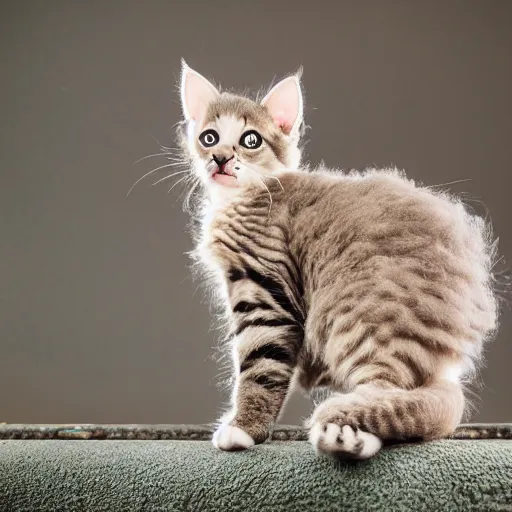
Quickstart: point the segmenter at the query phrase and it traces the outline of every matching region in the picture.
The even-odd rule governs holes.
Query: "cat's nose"
[[[220,155],[219,156],[214,154],[213,153],[212,157],[215,162],[218,166],[223,165],[227,160],[226,156]]]
[[[217,155],[213,154],[212,157],[215,162],[219,167],[225,164],[228,160],[228,158],[224,155]]]

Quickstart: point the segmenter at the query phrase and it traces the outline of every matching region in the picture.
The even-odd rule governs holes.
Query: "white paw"
[[[221,424],[213,435],[212,442],[215,447],[221,450],[229,451],[244,450],[249,448],[255,444],[255,443],[251,436],[241,429],[237,427],[226,424]]]
[[[359,430],[354,430],[350,425],[345,425],[340,428],[337,424],[331,423],[323,424],[319,422],[315,422],[310,431],[309,439],[314,448],[317,453],[325,453],[334,455],[342,458],[359,459],[366,459],[371,457],[379,451],[382,445],[381,440],[376,436],[370,433]]]

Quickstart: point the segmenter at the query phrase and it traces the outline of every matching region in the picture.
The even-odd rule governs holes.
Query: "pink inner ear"
[[[184,103],[184,112],[188,117],[197,121],[202,120],[206,113],[208,106],[219,94],[215,87],[207,80],[196,72],[189,68],[184,71],[184,75],[182,85],[182,100]]]
[[[283,113],[279,113],[272,116],[277,127],[279,127],[284,133],[289,134],[293,128],[293,124],[290,124],[289,120],[286,117]]]
[[[290,133],[301,114],[302,104],[302,98],[298,81],[296,77],[289,77],[277,84],[263,100],[262,104],[266,106],[276,125],[286,134]]]

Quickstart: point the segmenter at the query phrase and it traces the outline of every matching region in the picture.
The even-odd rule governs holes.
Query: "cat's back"
[[[400,304],[428,304],[432,316],[441,317],[449,310],[453,317],[460,313],[473,325],[463,325],[467,340],[471,329],[476,328],[480,336],[495,327],[496,305],[492,290],[492,278],[493,248],[488,227],[482,219],[469,213],[462,202],[450,195],[427,187],[419,186],[396,170],[372,170],[362,173],[342,174],[323,171],[293,175],[283,180],[283,187],[288,184],[292,231],[290,247],[304,273],[309,302],[315,297],[334,299],[324,291],[332,288],[335,283],[341,291],[352,288],[356,279],[361,281],[361,298],[372,294],[371,304],[378,302],[377,297],[401,296]]]
[[[388,219],[406,217],[410,220],[432,215],[441,216],[452,215],[456,210],[466,213],[460,202],[446,194],[436,192],[431,188],[417,185],[413,180],[407,178],[404,172],[394,169],[369,169],[363,172],[354,171],[347,173],[334,170],[321,169],[310,172],[300,171],[289,173],[280,178],[286,188],[284,192],[294,204],[289,206],[296,211],[302,205],[313,205],[317,208],[335,208],[342,211],[344,217],[357,211],[359,217],[363,222],[365,218],[375,220],[387,215]]]
[[[381,246],[399,240],[403,243],[420,237],[445,247],[454,252],[462,250],[477,252],[485,260],[490,251],[490,227],[479,217],[471,214],[459,199],[436,188],[419,185],[396,169],[372,169],[362,172],[343,173],[335,171],[322,170],[305,173],[300,172],[290,173],[281,180],[286,190],[282,193],[288,196],[289,210],[297,229],[330,232],[353,239],[361,239],[379,241]]]

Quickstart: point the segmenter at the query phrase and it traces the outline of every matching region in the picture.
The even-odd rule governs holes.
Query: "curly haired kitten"
[[[232,332],[231,343],[236,376],[231,408],[223,417],[212,441],[220,450],[243,450],[266,440],[293,386],[297,385],[307,390],[324,386],[333,394],[317,407],[308,422],[311,443],[317,451],[352,458],[369,458],[381,448],[382,440],[433,439],[450,434],[459,423],[464,409],[463,381],[467,380],[482,354],[482,345],[495,328],[497,311],[491,276],[493,251],[485,221],[468,213],[458,199],[421,187],[394,170],[377,170],[345,174],[321,169],[313,171],[300,166],[299,143],[303,104],[299,75],[290,76],[274,86],[261,102],[222,92],[183,62],[181,96],[185,121],[184,146],[205,192],[197,254],[213,275],[223,298]]]

